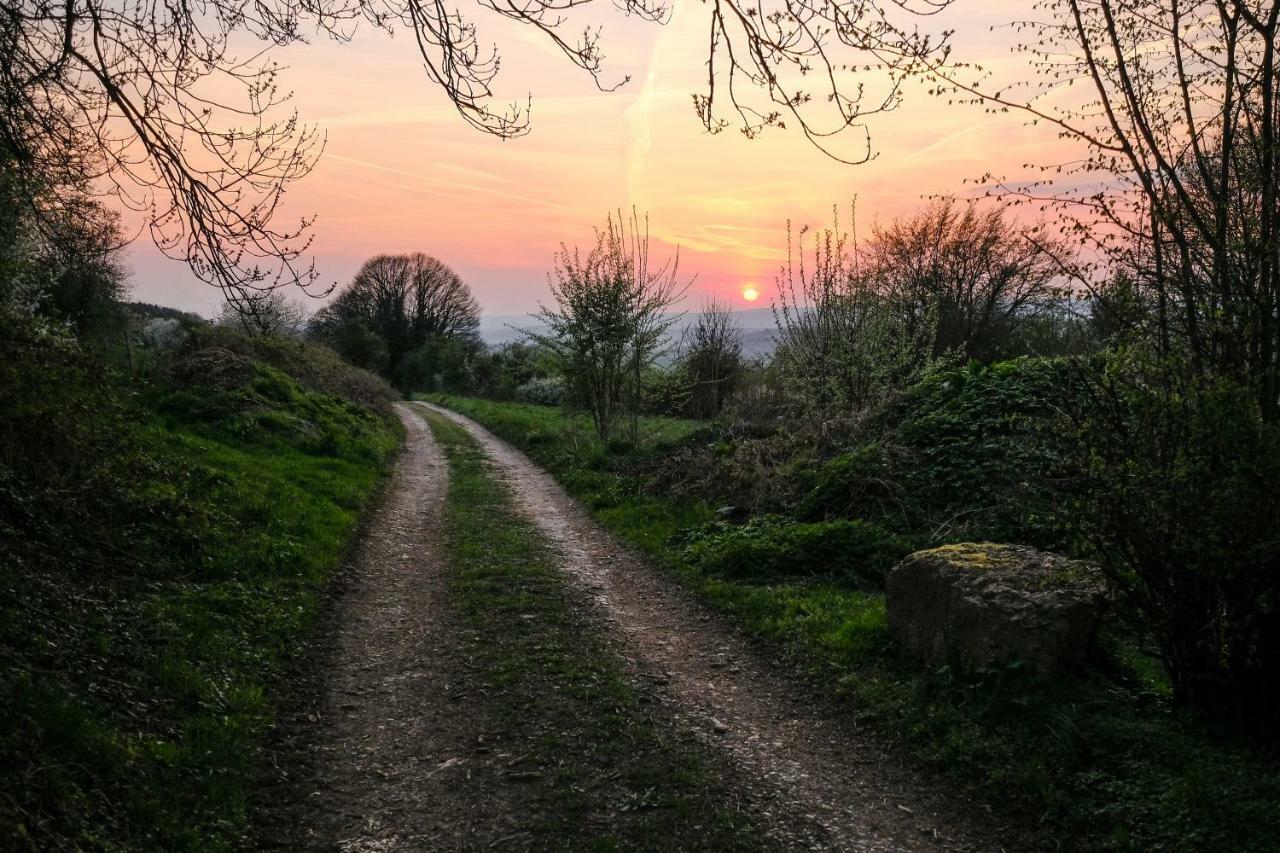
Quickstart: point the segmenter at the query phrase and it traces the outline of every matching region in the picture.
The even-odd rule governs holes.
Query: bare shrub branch
[[[585,253],[563,246],[548,277],[554,305],[543,305],[536,316],[547,328],[546,333],[528,333],[530,339],[546,347],[571,390],[571,402],[583,405],[590,413],[600,439],[609,441],[620,418],[630,411],[632,439],[637,438],[642,374],[663,352],[666,332],[680,317],[669,310],[682,299],[690,284],[679,279],[679,256],[651,265],[649,225],[633,210],[629,222],[619,213],[608,217],[605,228],[596,230],[594,245]]]

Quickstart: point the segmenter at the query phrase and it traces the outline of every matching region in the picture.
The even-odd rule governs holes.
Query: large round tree
[[[393,255],[383,254],[368,260],[335,299],[315,316],[314,332],[356,362],[361,360],[359,354],[347,351],[346,342],[355,339],[365,340],[371,335],[379,339],[379,363],[361,365],[381,370],[406,391],[416,384],[406,372],[429,370],[439,354],[466,351],[476,342],[480,309],[468,286],[454,270],[439,260],[422,253]]]

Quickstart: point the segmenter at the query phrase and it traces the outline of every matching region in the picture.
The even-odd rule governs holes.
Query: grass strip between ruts
[[[453,564],[449,592],[466,630],[467,654],[484,686],[481,713],[491,733],[484,736],[487,746],[521,758],[505,772],[504,784],[519,784],[526,806],[524,832],[538,848],[611,850],[750,849],[759,846],[744,805],[736,801],[692,735],[673,731],[654,717],[651,698],[632,684],[579,597],[556,566],[557,557],[529,523],[515,512],[502,485],[491,475],[482,450],[463,429],[437,414],[424,414],[447,455],[451,473],[445,518]]]

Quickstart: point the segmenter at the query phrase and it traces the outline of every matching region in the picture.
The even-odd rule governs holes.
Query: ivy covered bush
[[[689,563],[707,573],[739,581],[766,583],[807,578],[839,581],[874,588],[881,587],[885,576],[895,563],[918,546],[918,540],[892,533],[875,523],[859,520],[846,520],[826,522],[800,522],[780,516],[768,515],[753,518],[744,524],[716,522],[688,533],[683,555]]]

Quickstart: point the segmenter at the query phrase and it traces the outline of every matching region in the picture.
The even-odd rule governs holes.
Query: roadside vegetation
[[[725,521],[727,506],[701,495],[673,492],[666,481],[671,468],[687,469],[690,456],[756,454],[759,438],[734,438],[727,429],[659,417],[642,419],[645,441],[620,453],[608,453],[590,433],[590,420],[547,407],[432,394],[426,399],[466,414],[527,453],[584,503],[601,522],[755,636],[765,651],[780,651],[820,689],[848,703],[850,724],[872,725],[966,785],[974,786],[993,807],[1042,833],[1044,843],[1072,849],[1189,850],[1220,846],[1241,850],[1267,850],[1280,832],[1280,784],[1273,763],[1248,742],[1226,734],[1172,703],[1169,681],[1148,651],[1121,624],[1112,622],[1087,672],[1071,678],[1040,677],[1014,666],[966,672],[946,670],[924,672],[898,655],[888,635],[881,582],[885,568],[925,541],[847,521],[800,521],[778,498],[772,514]],[[830,475],[816,487],[802,465],[788,478],[774,474],[768,492],[790,491],[799,507],[830,492]]]
[[[82,197],[81,219],[59,220],[53,232],[15,206],[3,205],[0,255],[0,543],[0,847],[9,850],[96,849],[222,850],[236,848],[245,829],[246,801],[256,775],[256,749],[273,717],[273,685],[304,644],[324,590],[400,442],[387,385],[317,346],[210,324],[183,312],[126,302],[114,218]]]
[[[4,557],[0,561],[0,645],[5,663],[0,684],[0,760],[6,768],[0,802],[0,835],[7,849],[232,849],[243,831],[257,745],[273,718],[272,685],[302,648],[326,587],[399,442],[398,425],[353,400],[306,389],[284,371],[219,349],[198,349],[158,366],[150,380],[128,380],[105,370],[73,343],[51,352],[40,342],[8,338],[3,345],[4,447],[0,465]],[[334,364],[337,382],[353,369]]]

